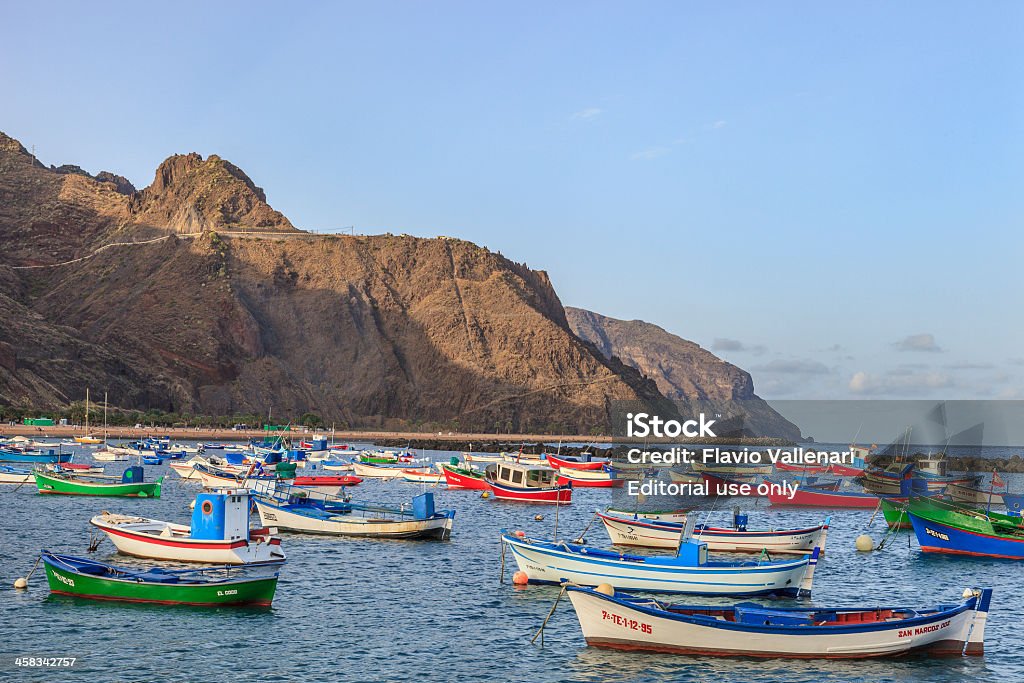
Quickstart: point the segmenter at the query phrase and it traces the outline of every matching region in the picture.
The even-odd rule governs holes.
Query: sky
[[[0,1],[6,26],[0,50],[0,129],[23,142],[44,162],[122,173],[140,188],[151,183],[156,166],[172,153],[218,154],[244,169],[296,226],[310,230],[457,236],[548,272],[563,302],[614,317],[651,321],[751,371],[759,395],[779,399],[936,398],[1024,399],[1024,319],[1021,315],[1024,244],[1024,5],[1018,2],[712,3],[246,2],[96,3]]]

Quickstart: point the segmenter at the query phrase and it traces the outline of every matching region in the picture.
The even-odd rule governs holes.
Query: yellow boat
[[[72,439],[77,443],[84,444],[99,444],[104,443],[102,439],[87,435],[85,436],[77,436]]]

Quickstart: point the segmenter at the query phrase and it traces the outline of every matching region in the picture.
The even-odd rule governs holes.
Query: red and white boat
[[[402,469],[403,480],[410,482],[436,484],[443,480],[443,473],[432,471],[428,469]]]
[[[834,464],[829,467],[829,473],[830,473],[836,476],[845,477],[858,477],[864,475],[864,469],[860,468],[837,464]]]
[[[767,496],[772,505],[835,508],[876,508],[879,503],[879,496],[872,493],[864,492],[825,490],[811,487],[798,486],[792,495],[770,492]]]
[[[484,477],[495,498],[520,502],[562,504],[571,503],[572,484],[560,485],[557,481],[557,472],[552,468],[542,465],[526,464],[510,462],[492,464],[485,469]]]
[[[358,485],[364,480],[359,477],[350,475],[318,475],[314,476],[297,476],[288,483],[297,487],[316,489],[322,493],[326,493],[330,495],[339,495],[344,487]]]
[[[557,469],[568,468],[578,470],[600,470],[606,465],[611,462],[607,459],[592,459],[589,453],[585,453],[580,456],[576,457],[567,456],[563,457],[555,455],[547,454],[546,458],[551,467]]]
[[[87,474],[91,473],[102,474],[105,468],[101,465],[93,465],[82,463],[76,463],[68,462],[66,463],[55,464],[51,463],[46,465],[46,469],[53,471],[58,471],[62,469],[68,471],[79,474]]]
[[[597,470],[580,470],[569,468],[562,468],[558,471],[557,482],[562,485],[569,484],[575,487],[594,487],[609,488],[622,486],[625,480],[618,477],[615,470],[607,467]]]
[[[829,469],[829,465],[799,465],[777,462],[775,465],[776,470],[790,472],[799,472],[807,474],[825,474]]]
[[[444,478],[449,488],[457,488],[481,490],[487,490],[491,487],[484,478],[483,474],[474,470],[454,466],[446,463],[441,465]]]
[[[252,529],[249,524],[250,492],[245,488],[198,494],[193,512],[191,527],[162,521],[105,512],[91,519],[91,523],[105,533],[121,553],[139,557],[187,562],[197,562],[221,564],[245,564],[282,562],[285,556],[275,531],[267,528]]]

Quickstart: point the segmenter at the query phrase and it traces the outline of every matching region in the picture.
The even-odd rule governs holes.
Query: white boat
[[[247,564],[285,561],[285,555],[280,546],[281,540],[271,528],[251,529],[249,525],[250,493],[245,488],[208,493],[200,493],[195,500],[191,527],[147,518],[128,516],[106,512],[92,518],[91,523],[104,532],[121,553],[138,557],[187,562],[199,562],[219,564]]]
[[[476,454],[468,453],[464,455],[464,460],[468,463],[485,463],[487,464],[503,462],[504,460],[503,454]]]
[[[416,483],[425,483],[434,484],[438,483],[444,479],[443,472],[433,472],[428,469],[404,469],[402,472],[403,480]]]
[[[823,524],[807,528],[759,531],[747,530],[743,514],[741,523],[734,524],[734,528],[721,528],[697,524],[692,531],[692,538],[707,543],[709,550],[727,552],[767,552],[771,554],[807,554],[818,548],[825,550],[829,520],[825,520]],[[674,549],[678,547],[687,531],[686,523],[647,520],[639,517],[624,517],[598,513],[613,545]]]
[[[116,449],[107,447],[109,448],[98,450],[92,454],[93,459],[99,462],[104,462],[129,461],[129,455],[122,452],[124,449]]]
[[[617,592],[612,586],[592,590],[569,586],[567,592],[588,645],[622,650],[707,656],[793,658],[861,658],[904,655],[915,652],[931,655],[983,655],[985,628],[993,589],[964,590],[964,602],[927,608],[878,607],[875,602],[863,607],[790,608],[744,603],[733,605],[683,606]],[[756,668],[749,673],[756,678]]]
[[[209,461],[201,457],[197,456],[187,461],[172,461],[168,463],[169,467],[180,476],[181,479],[201,481],[201,477],[195,469],[195,464],[199,463],[205,465],[210,465]]]
[[[365,478],[377,478],[381,479],[400,478],[404,476],[403,471],[410,468],[405,464],[376,464],[364,463],[356,461],[352,463],[353,469],[357,476]]]
[[[0,464],[0,484],[21,484],[33,482],[34,478],[30,469],[18,468]]]
[[[663,511],[651,511],[627,510],[610,507],[606,509],[606,513],[613,516],[630,518],[634,517],[649,520],[684,523],[687,521],[687,513],[685,510]]]
[[[949,483],[945,490],[945,494],[949,496],[955,501],[979,505],[1004,505],[1004,500],[1002,494],[1005,491],[1005,487],[998,487],[1004,489],[1000,491],[996,491],[994,487],[987,489],[980,488],[957,483]]]
[[[561,583],[569,581],[579,585],[592,586],[607,583],[618,588],[655,592],[666,592],[724,596],[776,595],[793,597],[810,595],[819,552],[816,548],[810,556],[794,560],[733,562],[711,561],[707,560],[707,544],[690,539],[683,542],[675,556],[645,556],[631,555],[561,542],[556,543],[532,540],[510,534],[503,530],[502,538],[518,565],[532,583]]]
[[[354,503],[346,499],[309,500],[280,484],[273,495],[257,494],[254,499],[263,524],[272,524],[282,529],[306,533],[378,538],[398,538],[405,539],[420,538],[446,540],[450,537],[455,510],[435,511],[432,493],[428,492],[415,497],[412,506],[397,507]]]
[[[673,470],[668,470],[668,474],[671,481],[675,483],[699,483],[703,482],[703,477],[699,474],[691,472],[680,472]]]

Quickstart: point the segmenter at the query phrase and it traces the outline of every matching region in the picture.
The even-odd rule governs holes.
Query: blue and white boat
[[[326,495],[313,496],[309,490],[275,481],[273,488],[258,485],[253,496],[261,521],[265,525],[295,532],[376,538],[447,540],[451,535],[455,510],[435,510],[433,493],[427,492],[414,497],[411,505],[394,506],[351,502],[348,498]]]
[[[963,602],[920,609],[902,607],[779,608],[744,602],[736,605],[683,606],[620,593],[608,586],[595,590],[570,586],[566,588],[588,645],[624,650],[707,656],[791,658],[853,658],[896,656],[917,652],[935,655],[983,655],[984,635],[993,589],[965,589]]]
[[[35,449],[29,450],[4,448],[0,450],[0,462],[29,463],[57,463],[70,462],[73,456],[73,453],[68,453],[53,449]]]
[[[812,590],[814,570],[821,550],[815,547],[810,556],[788,561],[708,561],[707,543],[691,538],[681,543],[676,556],[648,556],[632,555],[561,542],[548,542],[529,539],[502,530],[502,539],[514,557],[519,568],[534,583],[563,583],[568,581],[578,585],[591,586],[607,583],[619,588],[655,592],[726,596],[778,595],[793,597],[808,597]]]
[[[5,465],[0,465],[0,484],[22,484],[35,481],[30,469],[18,468]]]

